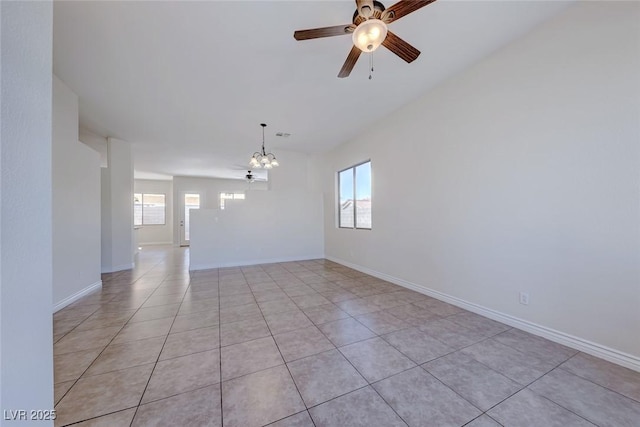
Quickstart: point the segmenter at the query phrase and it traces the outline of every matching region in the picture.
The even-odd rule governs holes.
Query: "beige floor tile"
[[[153,295],[148,298],[141,306],[141,308],[147,308],[174,304],[182,302],[183,296],[182,294],[173,294],[169,295],[156,295],[158,296]]]
[[[466,427],[501,427],[501,424],[500,424],[488,416],[483,414],[479,417],[478,417],[469,423],[464,426]]]
[[[74,329],[84,321],[84,316],[80,318],[71,318],[58,320],[54,320],[53,325],[53,334],[66,334]]]
[[[317,327],[312,326],[305,328],[296,330],[291,332],[275,335],[274,337],[277,343],[278,347],[284,358],[288,362],[335,348],[333,344],[327,339]]]
[[[155,337],[164,336],[168,334],[174,319],[172,318],[167,318],[165,319],[161,319],[132,323],[127,324],[118,334],[113,341],[114,344],[119,344],[130,341],[138,340]]]
[[[452,352],[455,351],[443,343],[416,328],[410,328],[404,329],[387,334],[381,337],[386,341],[405,355],[418,364],[424,363]]]
[[[221,348],[222,367],[221,368],[223,381],[276,366],[284,364],[283,360],[273,338],[271,336],[250,341]]]
[[[504,426],[515,425],[526,425],[552,427],[593,427],[593,424],[547,399],[534,393],[529,390],[525,389],[514,395],[490,410],[487,414]]]
[[[489,339],[465,348],[461,351],[465,354],[472,357],[481,363],[497,371],[522,385],[526,385],[541,377],[545,374],[553,369],[555,365],[544,360],[542,360],[529,353],[523,353],[502,344],[493,339]]]
[[[275,427],[368,426],[425,425],[496,427],[499,420],[506,425],[581,426],[595,424],[603,426],[633,425],[640,414],[640,379],[631,371],[576,351],[327,260],[312,260],[189,272],[185,249],[146,247],[139,253],[135,270],[104,274],[102,289],[54,314],[55,398],[60,416],[54,425],[74,423],[79,426],[142,426],[221,425],[223,407],[225,427],[270,425]]]
[[[269,336],[270,332],[264,319],[260,316],[255,316],[248,319],[230,323],[224,323],[220,326],[221,344],[223,346],[231,345],[264,337]]]
[[[307,411],[304,411],[299,413],[280,420],[268,425],[268,427],[315,427],[312,421],[310,416]]]
[[[183,426],[214,427],[221,426],[221,401],[220,384],[188,392],[146,404],[140,406],[131,427],[168,427]]]
[[[228,427],[259,427],[292,415],[305,409],[304,404],[286,367],[279,366],[230,380],[222,383],[224,425]]]
[[[111,344],[107,346],[97,359],[93,363],[84,375],[85,377],[145,364],[156,362],[162,348],[165,338],[163,337],[154,338],[132,341],[119,344]]]
[[[302,311],[297,310],[295,311],[289,311],[282,313],[278,313],[266,315],[265,318],[270,330],[273,335],[288,332],[310,326],[312,326],[312,323]]]
[[[181,304],[175,303],[177,304],[171,304],[139,309],[135,314],[129,321],[130,323],[144,321],[175,317]]]
[[[555,365],[560,364],[578,353],[578,351],[548,340],[517,329],[512,329],[499,334],[494,337],[496,341],[513,348],[521,352],[531,354],[540,359]]]
[[[484,334],[472,331],[464,327],[444,319],[435,318],[437,319],[419,323],[418,329],[437,339],[452,348],[459,349],[469,346],[485,339]]]
[[[409,425],[421,425],[427,419],[432,426],[462,426],[480,415],[481,411],[459,396],[421,368],[417,367],[386,379],[373,385],[374,388]]]
[[[640,419],[640,403],[561,369],[555,369],[528,387],[528,389],[550,400],[599,426],[607,427],[622,426],[637,426]]]
[[[340,308],[333,304],[329,304],[303,309],[303,311],[310,320],[316,325],[350,317],[347,313],[341,310]]]
[[[96,348],[98,349],[93,349],[70,353],[60,354],[54,356],[54,382],[57,383],[78,379],[99,355],[103,348]]]
[[[201,299],[202,298],[194,299],[187,299],[183,300],[178,313],[180,315],[184,315],[203,312],[218,312],[220,305],[219,300],[216,296],[211,298]]]
[[[307,407],[314,406],[367,385],[367,382],[343,356],[336,349],[321,353],[289,363],[288,367],[301,394]]]
[[[173,333],[169,335],[163,348],[159,360],[163,360],[186,355],[203,351],[211,350],[219,347],[219,329],[217,325],[213,327],[201,328],[178,333]]]
[[[480,315],[466,311],[447,317],[448,320],[457,324],[465,327],[470,330],[484,334],[486,337],[490,337],[511,329],[509,326],[492,320]]]
[[[58,403],[68,391],[72,386],[75,382],[75,380],[74,380],[63,382],[54,384],[54,405],[57,405]]]
[[[146,386],[153,368],[153,364],[149,364],[85,378],[78,380],[56,407],[57,413],[56,424],[64,425],[107,414],[124,409],[134,407],[138,404]]]
[[[104,328],[82,331],[73,331],[67,334],[54,345],[54,355],[58,355],[68,353],[98,348],[104,348],[116,335],[120,331],[120,327],[108,327]]]
[[[146,403],[206,386],[216,384],[220,382],[220,359],[218,350],[213,350],[189,355],[158,362],[155,368],[146,391],[141,402]]]
[[[318,325],[318,328],[330,339],[332,343],[339,347],[376,336],[377,335],[353,318],[347,318]]]
[[[520,390],[523,386],[515,382],[460,352],[457,352],[422,365],[421,366],[461,396],[483,411],[487,410]]]
[[[76,329],[79,330],[87,330],[115,326],[120,327],[124,326],[129,319],[133,316],[136,311],[134,310],[128,310],[117,312],[105,312],[100,310],[93,314],[80,324]]]
[[[126,426],[130,425],[136,410],[135,408],[129,409],[102,416],[85,421],[74,425],[74,427],[111,427]]]
[[[373,338],[368,340],[355,343],[340,348],[340,351],[369,382],[374,382],[411,368],[417,365],[380,338]]]
[[[93,304],[89,305],[68,306],[54,313],[53,317],[54,323],[61,320],[76,319],[82,319],[87,317],[92,314],[100,308],[100,304]]]
[[[629,369],[583,353],[580,353],[565,363],[559,366],[564,370],[626,396],[640,402],[640,372],[634,371]]]
[[[219,313],[215,311],[211,312],[199,312],[190,314],[182,315],[179,314],[175,319],[170,332],[172,333],[177,333],[200,328],[211,327],[219,324]]]
[[[397,427],[408,426],[393,410],[372,388],[368,386],[332,400],[318,406],[310,408],[309,412],[316,427],[335,427],[339,426],[362,427],[380,426],[391,427]]]
[[[224,307],[224,306],[220,308],[220,323],[230,323],[235,322],[262,315],[262,314],[258,305],[256,302],[247,304],[230,307]]]
[[[379,335],[388,333],[402,329],[409,328],[409,324],[388,313],[381,311],[361,315],[354,317],[369,329]]]

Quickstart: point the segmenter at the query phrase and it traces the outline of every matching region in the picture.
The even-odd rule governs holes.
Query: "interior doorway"
[[[201,195],[196,192],[183,192],[180,200],[181,204],[180,233],[180,246],[189,246],[190,242],[190,211],[193,209],[199,209],[201,205]]]

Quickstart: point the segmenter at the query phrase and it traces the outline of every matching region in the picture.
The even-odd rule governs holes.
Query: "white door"
[[[190,243],[190,223],[189,218],[191,209],[199,209],[201,204],[201,198],[199,193],[189,192],[191,193],[183,193],[181,200],[181,217],[180,221],[181,235],[181,246],[188,246]]]

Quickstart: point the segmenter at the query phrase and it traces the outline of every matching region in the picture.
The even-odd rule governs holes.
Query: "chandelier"
[[[265,139],[264,135],[266,124],[261,123],[262,129],[262,146],[261,151],[258,151],[253,154],[249,163],[252,168],[258,168],[271,169],[274,167],[280,166],[274,154],[270,153],[266,153],[265,148]]]

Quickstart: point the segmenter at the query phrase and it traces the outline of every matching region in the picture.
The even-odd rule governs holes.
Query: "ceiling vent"
[[[282,132],[278,132],[277,131],[276,136],[281,137],[282,137],[286,138],[291,136],[291,134],[289,133]]]

